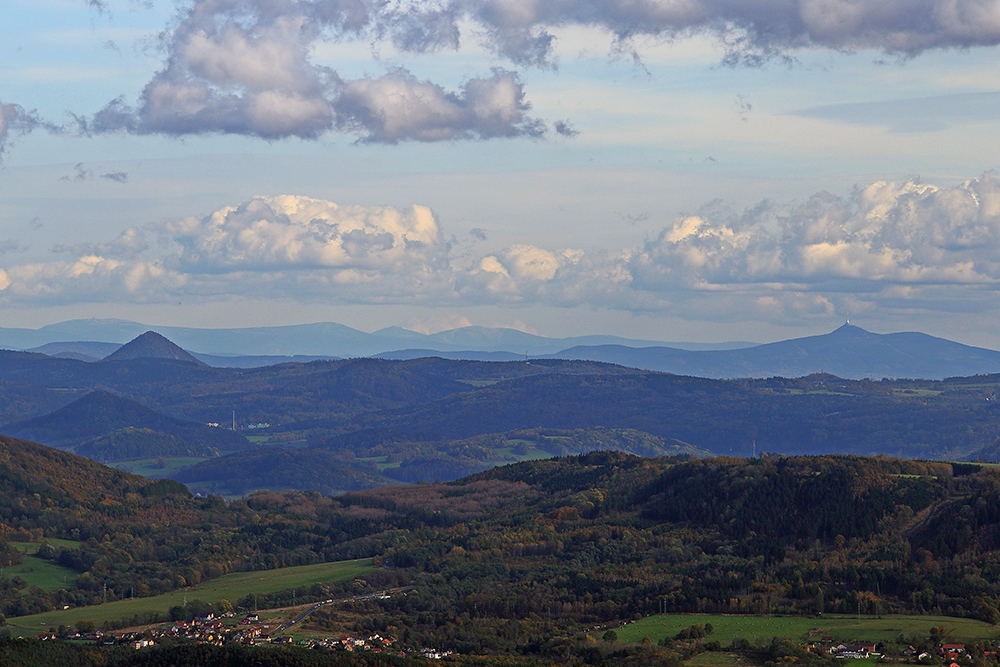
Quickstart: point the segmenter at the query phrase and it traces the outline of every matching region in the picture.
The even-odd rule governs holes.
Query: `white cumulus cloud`
[[[214,273],[241,270],[268,271],[314,269],[362,272],[407,273],[417,267],[440,267],[446,260],[446,248],[433,213],[426,207],[416,205],[404,210],[388,207],[341,206],[329,201],[297,196],[256,197],[241,205],[221,209],[206,217],[192,217],[164,222],[158,230],[182,248],[176,259],[178,265],[188,272]]]
[[[215,301],[240,296],[293,299],[302,302],[431,304],[456,308],[485,305],[585,307],[732,321],[754,318],[785,322],[886,308],[902,311],[979,310],[1000,305],[1000,178],[988,173],[955,186],[942,187],[916,180],[871,183],[841,197],[823,191],[802,202],[782,206],[766,201],[739,214],[710,209],[675,220],[637,246],[604,249],[548,248],[522,242],[484,253],[472,260],[454,257],[434,213],[426,207],[351,206],[303,196],[259,197],[203,215],[166,220],[152,226],[129,228],[109,242],[54,249],[66,257],[50,262],[0,265],[0,301],[51,303],[77,301],[163,301],[181,297]]]
[[[529,106],[526,102],[522,85],[514,73],[498,70],[489,78],[478,78],[467,81],[460,93],[450,93],[432,82],[417,80],[405,70],[396,70],[377,79],[362,79],[346,83],[335,104],[339,126],[359,132],[366,142],[396,143],[402,140],[435,141],[476,138],[481,139],[521,136],[541,136],[545,131],[544,124],[527,116]]]
[[[54,251],[71,257],[48,262],[4,266],[0,290],[1,300],[33,302],[164,302],[180,297],[215,300],[237,295],[289,298],[303,301],[372,302],[438,299],[450,293],[451,273],[447,248],[432,210],[418,205],[401,209],[390,207],[341,206],[325,200],[296,196],[256,197],[239,205],[225,207],[210,214],[169,220],[142,228],[129,228],[111,242],[71,247],[57,246]]]

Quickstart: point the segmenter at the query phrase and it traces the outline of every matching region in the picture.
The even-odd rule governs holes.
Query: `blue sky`
[[[514,327],[551,336],[604,333],[663,340],[769,340],[830,330],[847,318],[872,331],[919,330],[974,344],[1000,347],[995,325],[1000,275],[1000,111],[997,77],[1000,3],[975,0],[762,0],[758,2],[569,0],[205,0],[181,3],[131,0],[10,0],[0,22],[0,326],[37,326],[74,317],[121,317],[156,324],[239,326],[336,321],[367,330],[398,324],[427,332],[467,324]]]

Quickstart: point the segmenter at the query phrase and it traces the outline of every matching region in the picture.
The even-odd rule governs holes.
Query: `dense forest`
[[[11,617],[69,604],[77,607],[127,595],[150,595],[234,572],[372,556],[379,567],[368,577],[374,587],[416,585],[407,596],[369,600],[316,614],[317,625],[394,635],[403,647],[435,646],[467,654],[550,660],[604,660],[599,652],[583,658],[582,632],[661,611],[789,614],[926,612],[1000,622],[1000,473],[977,465],[844,456],[683,459],[604,452],[508,465],[450,483],[405,485],[326,496],[313,492],[262,492],[228,503],[217,497],[195,498],[176,482],[131,476],[50,448],[4,438],[0,452],[1,554],[14,554],[10,544],[53,540],[45,555],[78,573],[70,585],[54,593],[26,587],[15,578],[4,578],[0,593],[3,615]],[[299,600],[345,593],[334,586],[296,593]],[[254,602],[282,606],[292,596],[274,595]]]
[[[260,489],[318,489],[326,493],[392,484],[456,479],[505,463],[609,449],[643,455],[749,456],[761,451],[793,455],[844,453],[952,460],[997,460],[1000,437],[1000,375],[932,381],[898,380],[845,380],[822,374],[795,379],[714,380],[640,371],[596,362],[535,359],[528,362],[488,362],[423,359],[400,361],[361,359],[291,363],[256,369],[221,369],[183,360],[140,358],[92,363],[23,353],[0,352],[0,431],[83,454],[109,464],[150,473],[148,461],[157,460],[163,475],[178,477],[200,492],[235,497]]]

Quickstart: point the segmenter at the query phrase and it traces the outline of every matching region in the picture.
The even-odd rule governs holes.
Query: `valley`
[[[256,368],[211,368],[164,338],[152,333],[137,338],[100,362],[0,351],[0,432],[75,452],[123,470],[178,479],[197,492],[237,498],[257,490],[315,489],[328,494],[401,483],[457,479],[498,465],[609,449],[645,456],[753,456],[754,451],[798,455],[845,453],[951,460],[997,459],[1000,374],[938,380],[850,380],[823,373],[791,378],[719,380],[646,371],[602,362],[551,359],[493,362],[423,358],[398,361],[379,359],[296,362]],[[870,335],[852,326],[846,338]],[[838,330],[827,346],[846,336]]]
[[[177,351],[167,339],[147,335],[115,358],[97,362],[0,351],[0,394],[46,399],[4,403],[8,421],[0,440],[0,609],[3,635],[69,637],[78,630],[146,636],[161,657],[269,634],[229,619],[207,631],[166,632],[171,625],[212,614],[261,615],[256,626],[281,627],[309,612],[283,634],[333,659],[342,637],[388,642],[363,660],[418,660],[427,651],[469,664],[576,664],[729,667],[782,663],[832,664],[833,656],[815,637],[880,643],[883,653],[905,662],[904,648],[958,638],[979,648],[1000,641],[1000,473],[988,462],[1000,459],[1000,375],[935,380],[849,380],[822,373],[798,378],[719,380],[652,372],[592,361],[544,360],[493,362],[436,359],[312,361],[251,369],[212,368]],[[90,649],[78,638],[68,645],[81,657]],[[695,637],[688,628],[708,623],[713,632]]]

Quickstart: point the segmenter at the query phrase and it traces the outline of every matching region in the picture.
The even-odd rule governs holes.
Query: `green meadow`
[[[680,631],[693,625],[711,624],[714,632],[707,638],[726,644],[737,638],[743,638],[752,641],[779,636],[803,641],[828,636],[839,642],[856,641],[890,641],[898,637],[926,636],[932,627],[945,627],[947,641],[963,643],[977,639],[1000,640],[1000,628],[977,620],[934,616],[841,616],[825,616],[821,618],[731,615],[668,614],[652,616],[627,624],[616,630],[620,641],[637,642],[648,636],[655,643],[666,637],[673,637]]]
[[[371,558],[260,571],[230,574],[198,585],[151,597],[121,600],[93,606],[81,607],[7,619],[7,627],[16,635],[29,636],[59,625],[73,626],[78,620],[90,621],[99,626],[106,621],[114,621],[152,612],[166,613],[171,607],[195,600],[213,603],[226,599],[234,603],[252,593],[263,594],[349,579],[366,574],[374,568]]]
[[[50,592],[71,587],[79,573],[75,571],[34,555],[40,547],[42,543],[27,543],[11,542],[13,547],[26,554],[22,564],[0,569],[0,577],[18,577],[25,581],[29,588],[35,586],[45,591]],[[49,544],[57,548],[77,548],[79,543],[68,540],[48,539]]]

